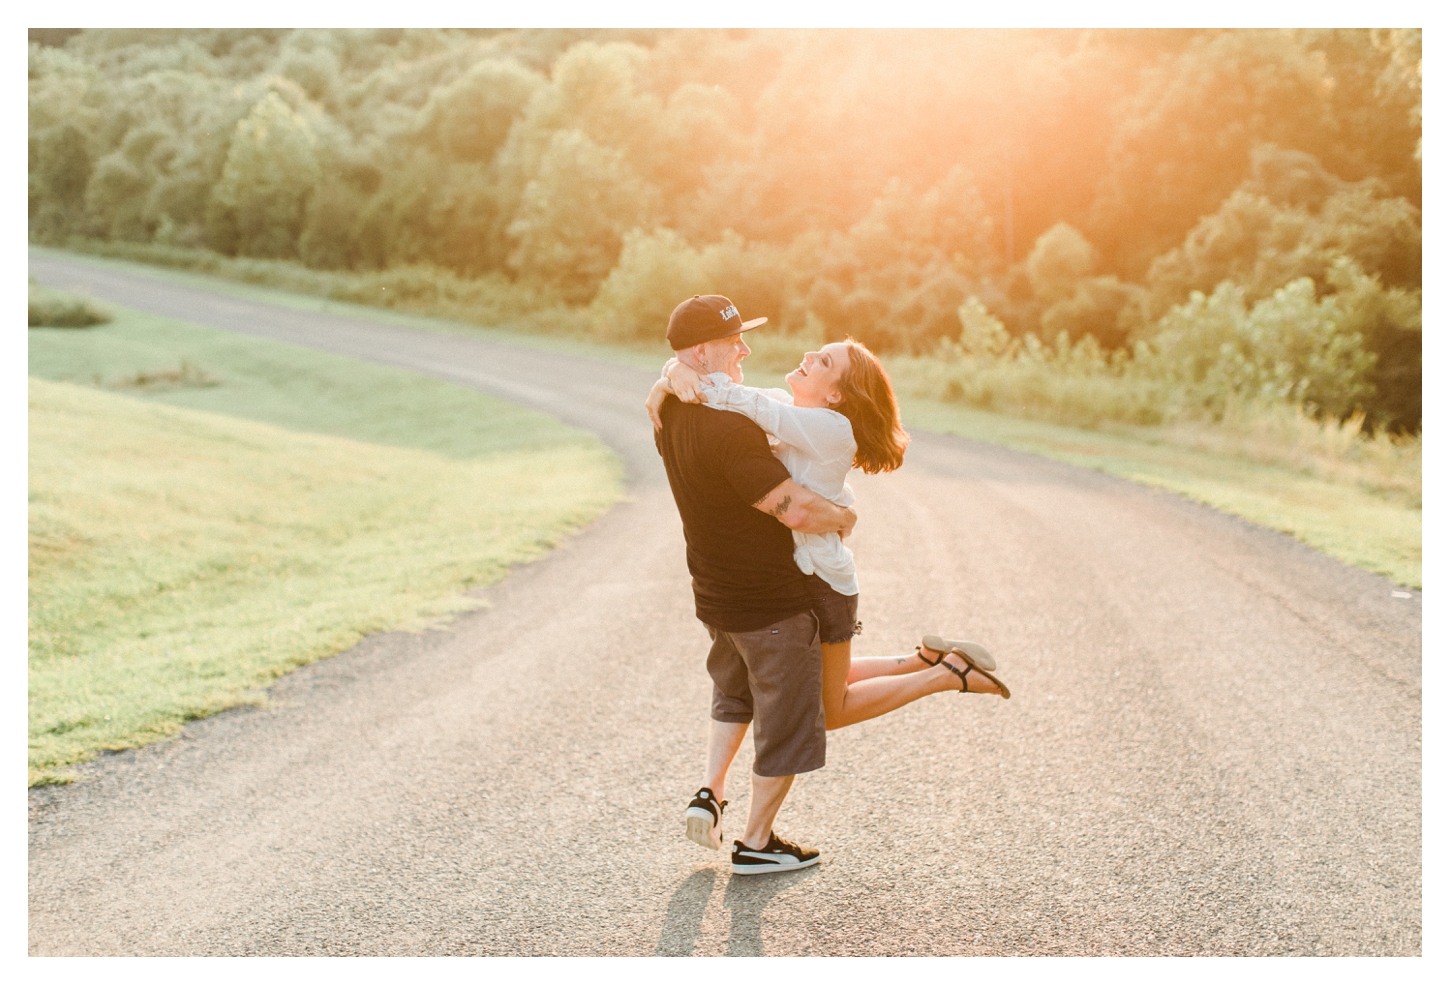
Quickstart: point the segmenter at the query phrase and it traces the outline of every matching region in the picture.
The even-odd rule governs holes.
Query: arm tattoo
[[[777,506],[768,513],[773,517],[779,519],[788,509],[791,503],[791,496],[785,496]]]

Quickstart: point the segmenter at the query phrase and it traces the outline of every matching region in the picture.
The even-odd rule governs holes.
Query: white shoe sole
[[[702,808],[686,808],[686,834],[689,839],[709,849],[718,850],[723,845],[719,825],[715,824],[713,815],[707,810]]]
[[[732,863],[732,872],[741,875],[764,874],[772,872],[781,872],[797,870],[818,864],[821,859],[819,855],[808,860],[788,863],[761,863],[757,864],[741,863]]]

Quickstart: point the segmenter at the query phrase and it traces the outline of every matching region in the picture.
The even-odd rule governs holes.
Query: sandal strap
[[[967,668],[963,670],[959,670],[951,664],[945,661],[945,654],[943,660],[938,662],[961,680],[961,693],[969,693],[967,677],[973,667],[969,664]]]
[[[928,659],[923,652],[923,646],[919,645],[916,648],[915,655],[930,666],[935,666],[941,663],[942,657],[938,657],[938,659],[934,661]]]

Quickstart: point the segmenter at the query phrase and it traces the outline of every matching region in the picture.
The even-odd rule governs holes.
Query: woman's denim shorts
[[[858,595],[845,596],[837,592],[827,583],[817,575],[808,575],[806,579],[808,593],[811,597],[813,612],[818,622],[821,642],[826,644],[845,643],[863,630],[857,618]]]

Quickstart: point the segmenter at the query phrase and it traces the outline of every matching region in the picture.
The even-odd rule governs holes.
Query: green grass
[[[181,407],[225,413],[296,430],[329,434],[367,442],[424,449],[455,457],[474,457],[507,450],[593,442],[583,433],[563,426],[549,418],[450,383],[353,359],[193,325],[119,308],[113,324],[83,332],[35,328],[29,331],[31,375],[53,380],[101,386]],[[192,374],[204,374],[216,385],[189,385],[183,380],[137,384],[138,377],[180,374],[184,362]]]
[[[261,698],[259,690],[288,670],[345,649],[368,634],[391,628],[422,629],[477,603],[459,592],[498,580],[510,565],[535,557],[616,500],[621,488],[617,460],[590,436],[465,388],[266,341],[245,339],[121,310],[113,324],[86,332],[31,330],[30,439],[30,782],[65,782],[68,767],[103,749],[128,748],[172,735],[188,720]],[[53,382],[98,377],[116,389]]]
[[[1367,488],[1353,481],[1330,481],[1304,470],[1260,462],[1238,455],[1218,454],[1169,442],[1171,432],[1137,428],[1138,434],[1083,430],[1048,423],[1019,419],[938,402],[905,398],[901,405],[906,425],[962,436],[1038,454],[1168,490],[1293,536],[1327,554],[1410,587],[1421,588],[1422,535],[1419,499]]]

